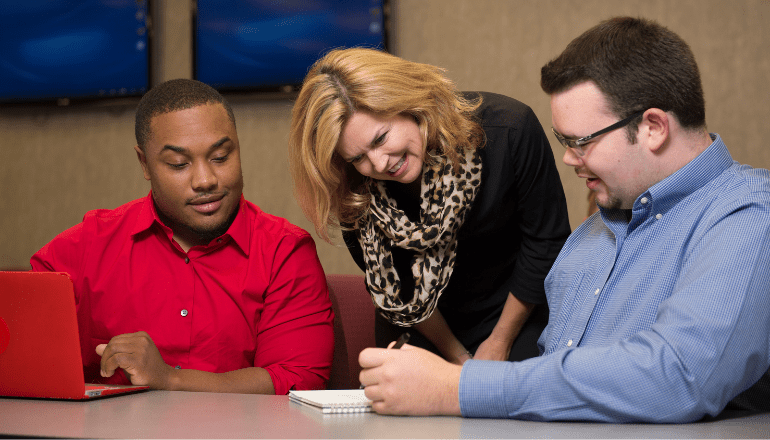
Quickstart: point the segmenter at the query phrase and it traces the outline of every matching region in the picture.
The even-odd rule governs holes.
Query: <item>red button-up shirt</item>
[[[186,254],[173,239],[172,231],[161,222],[149,195],[112,210],[96,210],[87,213],[81,223],[63,232],[31,258],[32,270],[68,272],[72,278],[76,297],[84,370],[87,382],[129,383],[122,372],[106,380],[99,375],[100,358],[94,348],[117,335],[141,331],[148,332],[168,365],[213,372],[225,372],[252,366],[265,368],[271,376],[276,394],[285,394],[291,389],[321,389],[329,376],[333,349],[333,316],[324,274],[309,234],[285,220],[265,213],[242,197],[236,218],[226,233],[206,246],[194,246]]]

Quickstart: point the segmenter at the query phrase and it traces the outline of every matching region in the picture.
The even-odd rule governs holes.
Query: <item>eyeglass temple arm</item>
[[[633,120],[638,117],[644,114],[646,110],[641,111],[637,112],[628,117],[597,132],[585,137],[575,140],[574,142],[576,146],[583,146],[591,140],[596,137],[624,126],[628,124]]]

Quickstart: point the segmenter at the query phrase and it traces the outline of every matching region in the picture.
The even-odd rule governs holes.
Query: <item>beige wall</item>
[[[636,2],[609,0],[392,0],[393,11],[391,49],[398,55],[411,60],[443,66],[462,90],[486,90],[510,95],[532,106],[546,130],[550,125],[549,101],[539,88],[539,68],[557,55],[571,39],[603,18],[619,15],[641,16],[658,20],[688,40],[699,62],[705,90],[708,128],[721,134],[737,161],[770,169],[770,150],[765,139],[770,138],[770,87],[770,25],[770,0],[651,0]],[[0,117],[0,267],[26,267],[30,256],[60,231],[77,223],[87,209],[111,208],[148,193],[149,185],[143,180],[133,149],[134,102],[116,105],[95,107],[1,109]],[[310,226],[293,200],[286,158],[286,145],[290,119],[291,101],[238,98],[234,103],[242,152],[246,197],[271,213],[282,216],[309,230]],[[153,74],[156,80],[190,76],[189,0],[160,0],[155,2],[154,33],[156,64]],[[573,229],[582,219],[587,208],[585,184],[561,163],[562,148],[551,138],[568,200]],[[346,251],[317,240],[318,251],[327,273],[358,273]]]

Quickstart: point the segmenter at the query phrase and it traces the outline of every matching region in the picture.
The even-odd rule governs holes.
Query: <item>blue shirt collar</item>
[[[683,199],[703,187],[730,167],[735,162],[718,134],[710,133],[713,143],[694,159],[676,172],[659,182],[637,197],[634,203],[632,211],[635,217],[652,212],[664,214]],[[623,210],[610,210],[599,208],[605,220],[627,222]],[[632,218],[632,223],[636,220]]]
[[[721,174],[734,163],[733,159],[719,135],[712,132],[711,136],[713,141],[711,145],[694,159],[676,172],[654,185],[636,199],[633,208],[634,213],[642,208],[641,200],[646,197],[648,207],[653,205],[656,213],[665,213],[686,197],[703,187]]]

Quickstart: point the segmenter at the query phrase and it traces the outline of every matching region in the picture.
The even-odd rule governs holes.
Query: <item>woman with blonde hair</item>
[[[410,344],[427,348],[458,364],[470,358],[497,360],[519,360],[538,355],[536,341],[547,322],[543,280],[570,231],[565,199],[550,146],[535,115],[526,105],[505,96],[489,93],[460,93],[439,67],[411,62],[377,50],[358,48],[332,51],[312,65],[293,109],[289,149],[297,201],[321,237],[331,243],[331,232],[339,229],[355,261],[365,272],[367,288],[379,313],[375,326],[378,345],[385,346],[407,327],[415,327]]]

